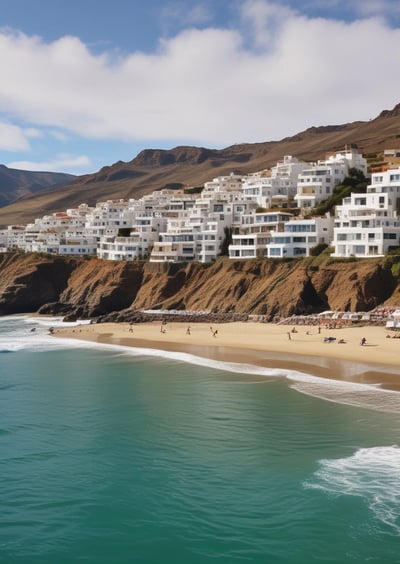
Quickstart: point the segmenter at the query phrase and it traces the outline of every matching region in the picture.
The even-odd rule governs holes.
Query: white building
[[[124,236],[120,235],[109,237],[102,237],[99,242],[97,252],[99,258],[110,260],[117,260],[132,261],[147,258],[150,254],[153,248],[154,243],[158,240],[160,229],[165,229],[166,223],[166,219],[149,215],[139,216],[135,219],[135,224],[129,230],[129,235]]]
[[[361,258],[373,256],[383,256],[389,249],[400,245],[400,222],[397,214],[393,209],[388,193],[376,191],[363,194],[353,194],[349,197],[344,199],[342,206],[336,206],[336,213],[333,242],[335,250],[332,256],[337,257],[348,257],[352,256]]]
[[[329,244],[332,238],[333,230],[333,218],[328,214],[323,217],[316,217],[309,219],[293,219],[285,223],[283,232],[271,231],[271,243],[267,244],[268,258],[300,257],[309,256],[310,249],[321,243]]]
[[[235,175],[234,173],[229,174],[231,175],[216,177],[211,181],[204,183],[204,188],[202,192],[202,197],[207,197],[207,195],[216,193],[225,192],[233,192],[240,193],[242,189],[243,176],[239,175]]]
[[[228,176],[230,177],[220,177],[211,183],[207,183],[207,187],[196,200],[192,208],[182,210],[174,217],[168,219],[167,230],[160,233],[160,240],[155,242],[150,258],[150,262],[183,261],[197,260],[204,263],[215,260],[221,253],[221,247],[230,228],[234,225],[240,225],[241,217],[243,213],[255,208],[255,202],[246,202],[242,196],[240,177]],[[222,191],[222,185],[227,189]]]
[[[98,203],[86,216],[85,226],[89,233],[97,238],[117,236],[120,228],[128,228],[132,226],[134,218],[134,212],[131,208],[128,200],[118,200],[116,201],[110,200]]]
[[[271,231],[283,231],[285,222],[289,221],[293,214],[281,212],[257,212],[259,213],[246,214],[242,216],[242,220],[240,228],[232,236],[232,243],[229,247],[229,257],[232,259],[241,259],[263,257],[267,256],[267,246],[271,241]]]
[[[276,207],[288,207],[295,196],[297,188],[298,176],[305,168],[309,167],[308,163],[302,162],[291,156],[285,156],[283,160],[278,162],[270,171],[262,171],[247,176],[243,181],[243,194],[246,199],[256,201],[259,207],[269,208]]]
[[[365,160],[355,147],[342,153],[338,153],[331,155],[325,160],[305,169],[300,173],[298,178],[297,193],[294,199],[301,210],[309,210],[316,207],[333,194],[334,188],[340,184],[348,174],[351,168],[356,168],[366,174],[367,170],[367,164]]]
[[[388,193],[388,205],[392,207],[399,215],[400,211],[400,167],[397,168],[391,169],[386,171],[372,174],[371,177],[371,183],[367,188],[367,193]]]

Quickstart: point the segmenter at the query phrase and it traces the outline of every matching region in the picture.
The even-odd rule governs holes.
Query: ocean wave
[[[297,374],[294,376],[288,375],[288,379],[293,381],[291,388],[301,393],[324,400],[351,406],[355,407],[366,408],[389,413],[400,413],[400,392],[380,388],[378,384],[366,384],[330,379],[316,377],[308,375]]]
[[[78,342],[72,339],[68,340],[55,339],[49,332],[50,327],[68,327],[81,325],[83,322],[68,323],[64,323],[61,318],[56,318],[34,317],[23,315],[17,315],[13,316],[0,317],[0,353],[16,352],[26,350],[42,351],[60,349],[67,347],[86,347],[85,342]]]
[[[63,317],[48,317],[44,316],[36,317],[34,316],[24,317],[24,322],[29,325],[41,326],[50,328],[51,327],[63,327],[61,328],[76,327],[82,325],[86,325],[90,324],[90,320],[80,320],[73,322],[67,322],[63,321]]]
[[[314,474],[312,482],[307,482],[303,485],[307,488],[319,489],[337,496],[345,495],[361,497],[365,500],[377,519],[389,527],[396,535],[400,535],[400,448],[396,445],[391,446],[364,448],[360,449],[348,458],[334,459],[324,459],[319,461],[320,468]]]
[[[363,384],[314,376],[303,372],[279,368],[268,368],[250,364],[233,363],[206,358],[187,353],[159,349],[134,347],[64,338],[56,338],[49,333],[50,327],[74,327],[90,322],[82,321],[66,323],[59,317],[12,316],[7,318],[0,318],[0,328],[4,320],[9,331],[0,333],[0,352],[15,352],[23,350],[45,351],[49,350],[53,351],[68,348],[92,349],[101,350],[137,357],[156,357],[178,362],[182,362],[217,370],[268,378],[280,378],[287,379],[291,388],[299,392],[327,401],[393,413],[400,413],[400,392],[382,389],[372,384]]]

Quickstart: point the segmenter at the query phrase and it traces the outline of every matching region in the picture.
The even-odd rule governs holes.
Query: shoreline
[[[268,323],[246,322],[219,323],[212,326],[206,323],[194,323],[170,322],[163,324],[151,322],[138,324],[118,323],[108,323],[81,325],[65,328],[58,327],[52,331],[53,336],[142,349],[154,349],[191,354],[199,357],[231,363],[254,365],[258,367],[297,371],[332,380],[369,385],[392,391],[400,392],[400,338],[396,338],[382,326],[345,327],[335,330],[310,326],[296,326],[292,334],[292,327]],[[363,337],[367,340],[364,346],[360,344]]]

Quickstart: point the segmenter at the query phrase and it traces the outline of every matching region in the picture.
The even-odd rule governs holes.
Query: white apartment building
[[[344,151],[340,152],[332,153],[326,156],[325,162],[328,164],[336,164],[341,163],[347,165],[348,169],[354,168],[360,170],[366,177],[367,173],[367,162],[360,152],[356,146],[350,145],[349,147],[345,147]]]
[[[128,228],[133,224],[134,216],[134,212],[131,208],[128,200],[118,200],[116,201],[111,200],[98,203],[86,216],[85,226],[89,233],[97,238],[117,236],[119,228]]]
[[[292,214],[284,212],[261,212],[242,215],[241,227],[232,236],[232,243],[229,247],[229,257],[232,259],[241,259],[263,257],[267,256],[267,246],[271,241],[271,231],[283,231],[285,222],[287,222],[293,217]]]
[[[243,177],[240,175],[236,175],[232,172],[230,175],[217,177],[211,181],[204,183],[204,188],[202,192],[202,197],[206,197],[211,194],[223,192],[231,192],[242,193],[242,187]]]
[[[330,156],[325,160],[303,170],[298,176],[297,193],[294,199],[297,203],[298,207],[303,210],[309,210],[316,207],[323,201],[331,196],[336,186],[340,184],[349,173],[350,168],[356,168],[366,174],[367,170],[367,164],[365,160],[355,147],[350,150]]]
[[[164,233],[162,241],[155,242],[150,257],[150,262],[182,262],[193,261],[195,258],[195,241],[193,233]]]
[[[11,225],[7,227],[7,229],[2,231],[2,238],[7,250],[13,251],[19,249],[24,249],[25,243],[25,225]]]
[[[309,219],[299,219],[295,218],[285,223],[283,232],[271,231],[271,242],[267,246],[268,258],[301,257],[309,256],[310,249],[321,243],[329,244],[332,238],[334,221],[332,216],[328,214],[323,217],[316,217]]]
[[[160,229],[165,229],[167,221],[165,218],[144,215],[136,218],[135,223],[130,229],[130,234],[125,236],[101,237],[97,249],[97,257],[108,260],[117,260],[132,261],[142,259],[149,256],[152,250],[154,244],[158,239]]]
[[[310,165],[289,155],[285,156],[283,160],[278,162],[270,171],[262,171],[247,176],[243,181],[243,194],[246,199],[256,201],[259,207],[269,208],[276,207],[288,207],[296,194],[298,178],[299,174]]]
[[[398,168],[390,169],[386,171],[372,174],[371,177],[371,183],[367,188],[367,193],[388,193],[388,205],[392,207],[400,215],[400,165]]]
[[[343,181],[347,174],[347,169],[346,165],[342,164],[329,165],[325,164],[319,164],[307,169],[306,169],[299,175],[297,189],[297,193],[294,198],[299,208],[303,210],[310,210],[332,195],[334,188]]]
[[[332,246],[336,247],[332,257],[358,257],[363,258],[373,256],[383,256],[390,248],[400,245],[400,220],[390,201],[388,193],[378,191],[361,194],[352,194],[343,200],[343,204],[336,207],[336,214]]]
[[[160,233],[160,240],[155,243],[150,258],[150,262],[177,261],[175,262],[195,260],[203,262],[209,262],[216,259],[220,252],[225,236],[225,229],[240,224],[242,214],[256,206],[255,202],[247,202],[243,200],[241,192],[231,186],[225,192],[218,190],[212,192],[210,185],[204,196],[204,191],[196,200],[192,209],[180,212],[178,216],[169,220],[166,231]]]

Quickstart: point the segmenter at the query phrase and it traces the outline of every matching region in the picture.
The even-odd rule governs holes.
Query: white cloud
[[[35,128],[27,128],[23,130],[23,133],[29,138],[39,138],[43,137],[43,134],[39,129]]]
[[[272,2],[267,2],[263,0],[245,0],[241,7],[241,16],[244,23],[250,26],[250,43],[253,43],[256,47],[265,48],[274,48],[274,42],[279,40],[283,27],[288,24],[288,20],[295,17],[295,11],[289,7],[284,5]]]
[[[200,3],[191,6],[184,0],[177,0],[166,3],[160,14],[160,20],[163,27],[168,30],[173,26],[179,25],[180,28],[188,26],[203,25],[211,21],[211,15],[208,9],[204,4]]]
[[[48,131],[50,136],[58,141],[64,142],[67,141],[68,137],[68,136],[65,132],[57,130]]]
[[[15,151],[28,150],[30,147],[29,140],[28,142],[29,133],[17,126],[9,123],[4,122],[0,122],[0,149],[7,151]]]
[[[37,162],[31,161],[16,161],[7,163],[7,167],[20,170],[39,171],[44,171],[57,172],[62,171],[66,172],[70,170],[73,171],[86,170],[91,163],[90,159],[86,155],[77,156],[66,154],[62,154],[55,156],[54,160],[48,161]]]
[[[0,33],[0,55],[2,62],[2,80],[0,86],[0,111],[27,123],[89,138],[150,141],[154,140],[221,146],[238,142],[251,142],[279,139],[310,126],[373,118],[383,109],[389,109],[399,102],[400,76],[397,71],[400,48],[400,31],[389,27],[383,19],[373,18],[348,23],[320,18],[312,19],[279,4],[261,0],[249,0],[241,4],[247,11],[246,28],[234,30],[211,28],[201,30],[189,29],[170,39],[164,39],[154,54],[134,53],[116,56],[114,51],[95,56],[78,38],[68,36],[47,44],[39,38],[7,32]],[[27,139],[19,129],[20,143]],[[256,45],[256,50],[246,48],[249,44]]]

